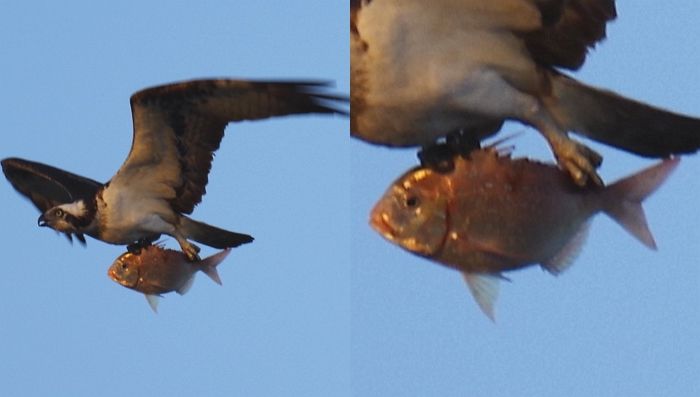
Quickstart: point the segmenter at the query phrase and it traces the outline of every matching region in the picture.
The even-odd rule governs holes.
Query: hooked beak
[[[43,227],[49,226],[48,225],[44,216],[44,214],[42,214],[38,219],[37,224],[38,222],[38,226]]]

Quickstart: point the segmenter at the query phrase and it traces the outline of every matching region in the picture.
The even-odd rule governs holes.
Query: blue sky
[[[223,288],[200,274],[187,296],[167,295],[161,302],[158,316],[153,314],[142,296],[111,281],[105,272],[124,248],[90,240],[86,249],[36,225],[37,211],[1,178],[0,197],[6,215],[0,232],[5,250],[1,291],[0,395],[122,396],[127,395],[321,395],[350,394],[350,349],[349,156],[348,119],[336,117],[298,117],[229,126],[213,166],[206,195],[193,214],[195,219],[255,236],[255,243],[234,250],[219,267]],[[40,161],[104,181],[110,178],[127,155],[132,138],[129,96],[140,88],[183,79],[218,76],[249,78],[311,78],[337,81],[337,92],[349,93],[347,9],[324,0],[240,2],[221,1],[193,2],[24,2],[4,5],[0,14],[0,40],[3,51],[0,78],[5,141],[0,148],[0,157],[16,156]]]
[[[647,249],[604,215],[596,217],[580,256],[568,271],[555,278],[536,267],[508,274],[513,283],[503,283],[496,308],[497,324],[491,323],[478,309],[459,273],[410,254],[386,242],[367,227],[367,213],[392,180],[417,162],[413,153],[372,147],[358,142],[352,142],[352,272],[353,382],[357,396],[409,395],[422,396],[700,396],[700,306],[700,242],[698,197],[700,158],[685,158],[670,180],[645,203],[646,214],[660,250],[656,252]],[[695,44],[700,36],[700,3],[693,1],[619,1],[617,21],[609,25],[608,39],[593,52],[578,77],[584,81],[680,112],[700,114],[699,54]],[[594,145],[606,157],[600,173],[608,182],[632,173],[653,162]],[[530,130],[514,139],[516,154],[551,160],[550,152],[540,135]],[[511,132],[524,131],[522,125],[512,124],[506,129]]]
[[[412,151],[378,148],[348,138],[348,120],[335,117],[296,117],[230,126],[214,163],[206,195],[193,214],[196,219],[256,236],[256,242],[233,251],[219,269],[224,285],[220,287],[200,275],[187,296],[167,295],[154,316],[143,297],[110,281],[105,271],[124,248],[90,240],[86,249],[36,225],[37,211],[5,182],[0,182],[0,201],[5,209],[0,234],[5,248],[0,307],[0,395],[229,395],[381,396],[388,395],[495,396],[530,395],[547,396],[700,395],[700,254],[698,157],[688,157],[644,207],[660,251],[649,251],[603,215],[597,218],[581,255],[571,269],[557,279],[535,268],[509,274],[514,282],[503,285],[495,325],[479,312],[458,273],[413,256],[385,242],[366,225],[369,210],[391,181],[417,161]],[[130,94],[141,88],[177,80],[216,76],[248,78],[317,78],[335,80],[338,92],[349,92],[348,15],[346,3],[318,0],[242,2],[122,2],[104,5],[86,1],[63,4],[29,1],[3,6],[0,18],[2,108],[4,127],[0,158],[15,156],[41,161],[100,180],[108,180],[126,156],[131,140]],[[594,51],[578,78],[675,111],[700,114],[697,40],[700,3],[678,0],[665,2],[619,2],[619,19],[609,26],[609,39]],[[651,162],[595,145],[606,158],[601,173],[607,181],[626,176]],[[550,152],[539,135],[529,130],[516,139],[517,154],[549,159]],[[508,131],[523,131],[520,125],[509,125]]]

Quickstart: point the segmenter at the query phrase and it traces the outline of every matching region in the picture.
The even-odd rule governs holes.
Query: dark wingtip
[[[1,160],[0,162],[3,172],[7,177],[8,173],[9,172],[13,170],[22,167],[19,167],[21,159],[11,157]]]

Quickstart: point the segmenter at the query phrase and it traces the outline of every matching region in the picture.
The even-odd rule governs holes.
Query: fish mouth
[[[121,284],[121,282],[118,278],[115,270],[110,268],[108,271],[108,275],[112,280],[117,282]]]
[[[371,216],[370,221],[370,225],[385,238],[388,240],[393,241],[396,235],[396,231],[393,226],[389,223],[387,214],[380,211],[375,211]]]
[[[128,288],[135,288],[138,284],[138,278],[134,285],[131,285],[128,280],[123,278],[118,275],[116,270],[112,268],[111,268],[109,269],[108,270],[108,275],[112,280],[121,285]]]

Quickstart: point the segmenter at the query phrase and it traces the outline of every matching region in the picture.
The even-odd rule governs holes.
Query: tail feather
[[[210,256],[206,258],[199,263],[201,271],[211,278],[216,284],[223,285],[219,275],[217,270],[217,266],[227,257],[231,250],[232,249],[225,249],[215,254]]]
[[[563,75],[557,75],[552,79],[554,95],[558,99],[552,106],[554,116],[561,125],[572,131],[592,139],[642,156],[662,158],[675,154],[694,153],[700,149],[700,119],[674,113],[623,97],[612,92],[591,87]]]
[[[641,202],[650,195],[661,185],[680,162],[680,158],[673,158],[661,162],[629,177],[623,179],[611,185],[606,189],[602,198],[603,206],[603,211],[649,248],[656,249],[656,244],[647,223]]]
[[[187,238],[208,246],[219,249],[232,248],[244,244],[249,243],[253,241],[253,237],[249,235],[240,233],[233,232],[222,229],[200,222],[194,220],[183,215],[180,222],[181,228]]]

